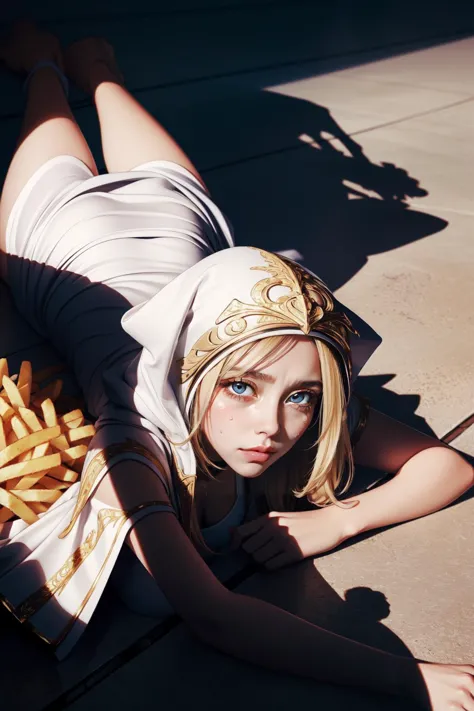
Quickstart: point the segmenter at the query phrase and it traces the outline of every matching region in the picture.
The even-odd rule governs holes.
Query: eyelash
[[[245,385],[252,388],[255,392],[255,386],[250,382],[243,379],[234,379],[236,380],[225,381],[221,382],[221,386],[224,390],[227,396],[241,401],[250,396],[243,395],[239,395],[231,390],[231,386],[236,383]],[[292,403],[297,409],[303,412],[307,412],[312,409],[319,395],[313,391],[309,390],[301,390],[291,394],[293,395],[298,394],[308,394],[310,397],[310,401],[304,404]]]

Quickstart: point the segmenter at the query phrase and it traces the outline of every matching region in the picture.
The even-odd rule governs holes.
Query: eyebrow
[[[244,373],[239,373],[241,377],[247,376],[252,377],[257,380],[269,383],[275,383],[275,379],[273,376],[254,370],[249,370]],[[291,388],[308,388],[317,387],[321,388],[322,384],[321,380],[310,380],[308,381],[298,381],[291,384]]]

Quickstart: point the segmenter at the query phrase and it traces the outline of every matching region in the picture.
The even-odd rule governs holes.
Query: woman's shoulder
[[[160,478],[173,505],[177,504],[173,482],[175,474],[169,445],[164,434],[159,431],[151,431],[136,413],[128,413],[128,421],[112,419],[109,411],[102,414],[96,424],[96,434],[90,444],[84,464],[82,476],[82,482],[87,484],[88,489],[95,488],[104,475],[114,467],[117,463],[125,460],[138,462],[150,469]]]

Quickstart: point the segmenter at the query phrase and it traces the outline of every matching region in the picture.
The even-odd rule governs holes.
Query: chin
[[[272,465],[268,463],[263,464],[255,463],[250,463],[244,464],[240,463],[233,466],[230,462],[229,465],[234,472],[239,475],[245,478],[256,478],[258,477]]]

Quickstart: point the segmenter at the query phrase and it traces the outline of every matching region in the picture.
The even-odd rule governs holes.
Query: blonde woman
[[[3,525],[0,553],[0,595],[10,611],[52,646],[60,660],[70,651],[87,624],[108,581],[134,610],[159,617],[173,608],[202,640],[225,652],[260,665],[337,684],[349,684],[414,698],[433,709],[474,708],[474,666],[432,664],[394,656],[333,634],[262,601],[228,591],[212,572],[213,560],[231,546],[230,528],[239,528],[234,541],[269,570],[330,550],[357,533],[431,513],[459,497],[473,482],[473,470],[455,451],[372,410],[369,416],[352,392],[355,377],[380,340],[373,331],[337,301],[316,275],[277,255],[250,247],[234,247],[229,222],[214,203],[195,167],[162,127],[125,89],[110,46],[94,38],[75,43],[63,56],[57,39],[26,24],[16,28],[2,55],[8,67],[27,76],[27,98],[23,130],[3,188],[0,218],[4,273],[19,309],[66,356],[82,389],[89,412],[97,418],[97,433],[90,447],[81,478],[32,524],[16,519]],[[107,174],[99,176],[93,157],[67,104],[65,72],[92,96],[98,112]],[[341,505],[338,499],[352,477],[353,460],[395,474],[392,480]]]

